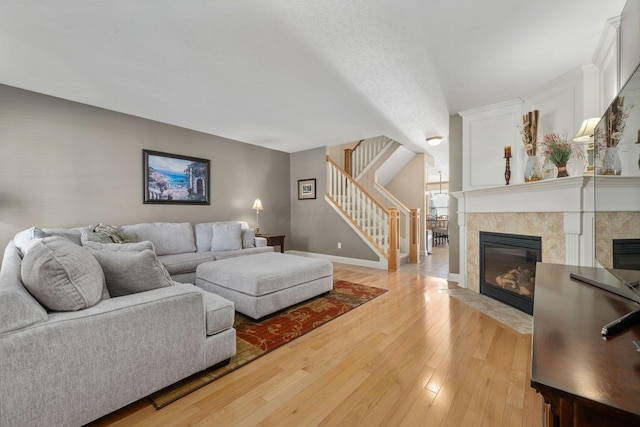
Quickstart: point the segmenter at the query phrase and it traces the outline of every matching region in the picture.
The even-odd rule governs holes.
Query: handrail
[[[377,178],[374,184],[376,186],[377,190],[385,194],[387,198],[391,199],[396,206],[400,209],[406,211],[408,214],[411,210],[407,207],[383,186],[378,183]]]

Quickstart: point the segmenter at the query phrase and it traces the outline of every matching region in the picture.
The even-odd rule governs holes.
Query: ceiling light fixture
[[[442,136],[430,136],[432,137],[427,137],[426,140],[427,143],[432,146],[436,146],[440,144],[442,142],[443,138]]]

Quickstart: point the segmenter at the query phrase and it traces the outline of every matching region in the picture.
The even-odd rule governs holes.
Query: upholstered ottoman
[[[333,267],[330,261],[272,252],[201,263],[196,269],[196,285],[203,289],[217,294],[234,302],[237,311],[254,319],[259,319],[285,308],[321,294],[331,291],[333,287]]]

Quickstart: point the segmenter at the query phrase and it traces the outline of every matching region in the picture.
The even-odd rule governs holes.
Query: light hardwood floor
[[[541,399],[530,386],[531,335],[523,335],[438,290],[454,286],[444,279],[406,271],[414,267],[405,268],[397,273],[339,264],[334,264],[334,277],[387,289],[387,293],[158,411],[145,398],[100,420],[94,425],[137,426],[196,425],[203,426],[446,426],[542,426]],[[424,261],[438,263],[435,257]]]

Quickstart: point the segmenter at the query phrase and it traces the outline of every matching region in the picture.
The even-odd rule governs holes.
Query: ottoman
[[[201,263],[196,270],[196,286],[219,295],[234,302],[236,311],[257,320],[283,309],[321,294],[331,291],[333,287],[333,267],[330,261],[273,252],[269,252]]]

